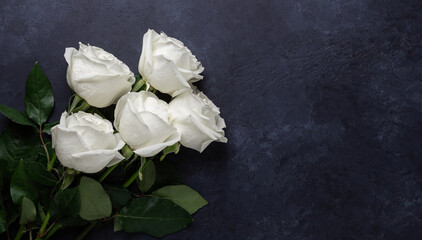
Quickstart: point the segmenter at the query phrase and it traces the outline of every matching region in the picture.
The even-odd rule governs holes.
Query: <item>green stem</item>
[[[50,214],[48,211],[47,214],[44,219],[38,234],[38,238],[41,238],[44,234],[46,228],[50,219]]]
[[[42,130],[40,125],[39,131],[39,135],[41,142],[46,154],[47,161],[48,165],[50,162],[50,158],[48,150],[42,136],[43,131],[42,133]]]
[[[63,226],[59,224],[55,224],[51,229],[52,230],[49,230],[47,235],[44,240],[48,240],[49,239],[53,236],[55,232],[59,230],[59,229]]]
[[[121,162],[117,163],[111,167],[106,170],[101,177],[100,176],[99,182],[102,182],[120,163]]]
[[[87,234],[91,231],[94,226],[95,226],[96,222],[93,222],[85,228],[78,236],[75,240],[80,240],[84,239]]]
[[[51,160],[48,165],[47,170],[48,171],[50,172],[53,168],[54,166],[54,164],[57,158],[55,151],[51,159]]]
[[[133,162],[137,160],[138,156],[138,155],[135,154],[134,157],[133,156],[131,160],[129,159],[128,158],[129,163],[126,164],[124,168],[124,172],[126,172],[126,170]]]
[[[24,232],[24,227],[26,227],[22,224],[21,224],[15,237],[15,240],[20,240]]]
[[[152,158],[147,161],[146,162],[142,167],[141,172],[150,164],[151,161],[152,163],[153,158]],[[143,158],[144,160],[146,159],[144,158]]]
[[[133,181],[135,181],[138,176],[138,170],[133,173],[133,174],[122,186],[125,188],[129,187]]]
[[[133,181],[137,180],[136,179],[139,175],[139,170],[138,170],[133,173],[133,174],[122,186],[125,188],[129,187]],[[147,162],[143,165],[142,164],[141,172],[145,169],[148,164],[154,159],[152,158],[146,161],[146,159],[143,157],[142,156],[142,161],[145,161]]]

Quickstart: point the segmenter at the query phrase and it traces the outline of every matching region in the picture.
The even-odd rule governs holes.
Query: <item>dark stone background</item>
[[[149,27],[182,40],[205,66],[204,79],[199,86],[220,108],[227,125],[228,144],[213,144],[202,154],[184,149],[175,162],[185,183],[200,191],[211,204],[194,215],[195,221],[187,229],[164,238],[172,239],[422,239],[422,58],[422,5],[420,0],[408,1],[341,0],[227,1],[188,1],[34,1],[0,0],[0,103],[23,110],[24,86],[27,74],[35,61],[39,61],[52,83],[56,99],[54,114],[51,120],[57,120],[72,93],[65,82],[66,63],[63,56],[65,46],[77,47],[79,41],[99,46],[113,53],[136,73],[143,34]],[[140,234],[113,233],[109,224],[95,229],[86,239],[151,239]],[[80,229],[61,232],[64,239],[73,239]],[[8,121],[1,115],[0,128],[4,128]]]

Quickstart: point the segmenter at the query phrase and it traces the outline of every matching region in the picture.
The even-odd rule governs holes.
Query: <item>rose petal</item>
[[[66,167],[75,169],[83,172],[90,173],[98,172],[107,165],[113,164],[123,159],[123,156],[118,152],[125,144],[121,139],[119,134],[113,134],[109,128],[112,128],[111,123],[107,120],[95,114],[89,114],[81,111],[69,116],[66,112],[62,113],[60,124],[52,128],[52,145],[55,150],[59,161]]]
[[[96,150],[94,151],[84,152],[80,153],[76,153],[72,155],[72,168],[82,172],[89,173],[95,173],[101,171],[105,167],[111,162],[116,163],[124,159],[124,158],[118,151],[114,150]]]
[[[154,71],[148,76],[147,80],[153,87],[157,89],[161,92],[171,94],[174,98],[176,92],[180,93],[181,89],[183,91],[191,88],[187,81],[180,72],[172,61],[167,59],[162,56],[156,56],[154,64]]]
[[[122,138],[132,149],[136,149],[142,144],[146,141],[150,131],[148,127],[139,116],[136,110],[131,101],[127,101],[121,112],[119,120],[119,133]]]
[[[89,150],[89,149],[76,131],[67,129],[62,127],[61,125],[57,125],[51,129],[52,135],[52,146],[55,150],[57,157],[61,164],[67,167],[72,167],[72,160],[70,156],[75,153],[84,152]]]
[[[79,50],[68,48],[66,49],[65,56],[66,60],[69,64],[67,72],[67,81],[69,85],[74,91],[91,105],[97,107],[106,107],[116,102],[121,96],[130,91],[132,85],[135,81],[134,75],[124,63],[119,60],[113,55],[98,47],[80,44]]]
[[[152,145],[138,149],[134,151],[137,155],[144,157],[149,157],[153,156],[157,154],[165,148],[165,147],[174,145],[176,143],[179,141],[180,141],[181,135],[179,131],[175,131],[165,142]]]

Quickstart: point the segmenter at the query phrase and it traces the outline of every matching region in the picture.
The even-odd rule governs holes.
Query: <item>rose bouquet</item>
[[[141,232],[156,237],[161,237],[186,227],[192,220],[191,215],[207,204],[206,200],[190,187],[182,184],[175,168],[163,158],[169,154],[177,154],[181,145],[201,152],[213,141],[226,142],[224,135],[225,122],[220,116],[219,108],[192,84],[202,79],[203,66],[185,45],[176,39],[148,30],[143,39],[142,52],[139,63],[139,75],[134,75],[127,66],[113,55],[100,48],[80,43],[79,49],[66,48],[64,56],[68,64],[66,79],[69,86],[76,93],[71,97],[67,110],[62,113],[59,121],[47,123],[54,104],[54,97],[50,82],[37,62],[29,74],[26,84],[25,99],[26,110],[22,113],[14,109],[0,105],[0,111],[13,122],[0,135],[0,184],[1,190],[0,231],[5,238],[50,239],[56,231],[65,227],[86,226],[77,239],[82,239],[94,225],[109,221],[114,221],[114,231]],[[159,98],[157,91],[171,96],[169,103]]]

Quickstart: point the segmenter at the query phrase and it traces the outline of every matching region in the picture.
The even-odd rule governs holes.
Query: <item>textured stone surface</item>
[[[194,215],[195,220],[189,228],[163,239],[422,239],[422,18],[420,1],[331,0],[237,1],[82,1],[34,1],[0,0],[0,103],[23,110],[24,82],[34,61],[38,60],[52,82],[56,99],[53,120],[57,120],[66,105],[71,92],[65,82],[66,62],[62,56],[66,46],[77,46],[78,41],[100,46],[113,53],[136,72],[143,34],[149,27],[182,40],[205,66],[204,79],[198,86],[219,106],[228,126],[227,130],[228,144],[213,144],[202,154],[184,149],[175,161],[185,182],[202,193],[211,204]],[[142,235],[120,233],[114,234],[110,225],[94,229],[87,239],[151,239]],[[73,239],[79,229],[61,232],[67,236],[60,239]],[[8,121],[1,115],[0,124],[2,130]]]

